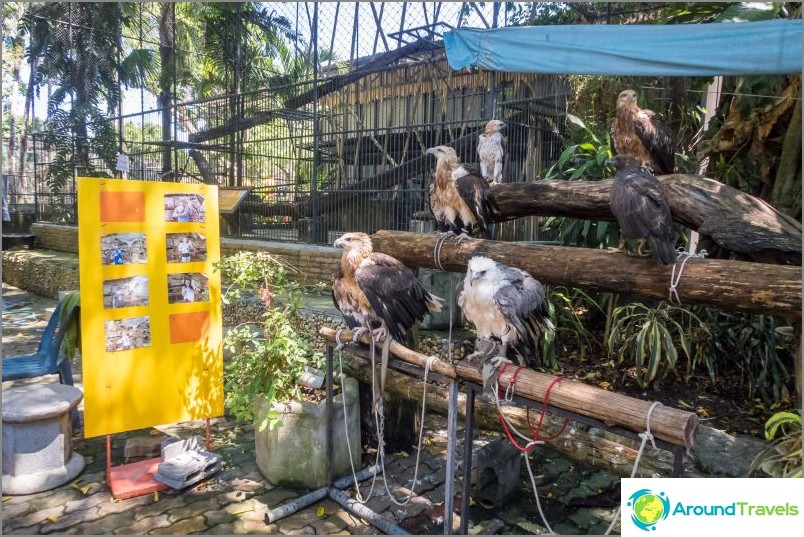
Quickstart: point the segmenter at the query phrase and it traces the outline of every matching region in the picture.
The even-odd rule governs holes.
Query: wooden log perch
[[[596,388],[577,381],[566,379],[554,385],[550,393],[549,402],[552,406],[594,418],[612,426],[618,426],[638,433],[645,431],[647,414],[652,403]],[[659,405],[651,414],[650,428],[655,437],[674,445],[690,448],[694,445],[698,424],[697,414]],[[519,371],[516,381],[516,394],[534,401],[542,402],[549,386],[557,377],[528,369]],[[430,370],[449,378],[467,380],[482,384],[481,372],[476,368],[464,363],[450,364],[437,359]],[[392,341],[389,352],[405,361],[424,368],[428,357]],[[318,332],[326,341],[335,342],[336,331],[328,327],[322,327]],[[516,368],[509,368],[499,379],[501,389],[507,388]],[[340,336],[342,342],[351,342],[352,331],[343,331]],[[364,334],[360,340],[363,344],[370,345],[369,334]]]
[[[630,476],[638,451],[639,441],[595,428],[589,428],[571,420],[568,424],[564,418],[548,411],[541,425],[545,442],[558,452],[570,458],[624,477]],[[424,383],[418,378],[388,368],[384,395],[389,401],[403,400],[421,404]],[[670,477],[673,471],[674,458],[672,452],[662,449],[656,450],[648,449],[643,452],[636,477],[651,477],[655,475]],[[495,405],[480,398],[475,398],[474,418],[477,429],[503,432]],[[342,357],[346,373],[369,387],[372,383],[370,360],[347,351]],[[435,412],[444,415],[448,414],[448,389],[428,383],[426,398],[427,413]],[[528,431],[528,414],[524,408],[513,405],[502,406],[503,415],[521,431]],[[692,464],[685,464],[684,477],[711,477],[697,471]],[[466,395],[458,393],[459,419],[465,419]],[[538,411],[531,410],[531,427],[539,420]]]
[[[777,211],[765,201],[711,179],[695,175],[673,174],[656,177],[663,185],[675,221],[704,234],[711,233],[714,241],[724,248],[758,262],[802,264],[801,223]],[[615,220],[609,205],[610,189],[613,179],[598,181],[571,181],[542,180],[529,183],[503,183],[492,187],[501,211],[500,222],[530,215],[559,216],[584,219]],[[723,221],[729,221],[725,234],[718,223]]]
[[[444,242],[440,254],[441,265],[448,271],[464,272],[471,257],[481,255],[527,271],[544,284],[570,286],[667,300],[673,266],[660,266],[651,258],[637,258],[613,251],[572,247],[537,245],[473,239],[458,245],[450,239]],[[680,302],[724,309],[766,314],[796,319],[801,317],[802,291],[802,267],[713,259],[691,259],[685,265],[677,290]],[[382,230],[372,235],[373,249],[395,257],[409,267],[437,268],[434,258],[436,235]]]

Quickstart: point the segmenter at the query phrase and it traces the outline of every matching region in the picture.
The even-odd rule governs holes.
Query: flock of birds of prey
[[[610,206],[621,230],[621,250],[627,241],[639,241],[638,255],[643,255],[644,244],[648,243],[655,260],[662,265],[675,262],[677,237],[666,196],[653,173],[672,174],[674,166],[674,145],[670,131],[653,111],[638,108],[635,91],[629,89],[620,93],[611,130],[613,158],[608,161],[616,170],[611,189]],[[392,256],[374,252],[370,236],[364,233],[345,233],[333,245],[344,249],[340,267],[331,278],[333,302],[354,334],[355,343],[365,332],[371,332],[373,341],[383,341],[379,394],[383,394],[390,339],[409,345],[412,327],[429,314],[441,311],[444,301],[426,290],[411,269]],[[538,342],[541,335],[554,329],[549,315],[545,287],[529,273],[486,257],[476,256],[469,259],[466,275],[459,285],[457,303],[466,318],[477,331],[476,351],[466,358],[469,363],[482,367],[486,390],[502,361],[514,357],[522,366],[538,364]],[[491,120],[479,137],[477,148],[481,171],[477,171],[461,163],[454,148],[442,145],[426,150],[436,158],[435,173],[428,187],[430,208],[436,223],[439,240],[454,239],[458,244],[477,235],[489,238],[489,226],[501,214],[491,186],[502,182],[507,159],[506,140],[502,133],[507,125],[500,120]]]

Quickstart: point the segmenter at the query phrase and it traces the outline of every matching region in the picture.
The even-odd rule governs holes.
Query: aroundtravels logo
[[[631,509],[631,520],[637,527],[645,531],[654,530],[657,523],[667,518],[670,512],[670,502],[667,496],[664,492],[655,493],[649,489],[640,489],[630,496],[627,504]]]

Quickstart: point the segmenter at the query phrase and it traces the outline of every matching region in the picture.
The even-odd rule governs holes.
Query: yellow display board
[[[86,438],[158,425],[223,415],[223,377],[220,276],[212,266],[220,257],[217,186],[94,178],[78,178],[78,197],[82,351]]]

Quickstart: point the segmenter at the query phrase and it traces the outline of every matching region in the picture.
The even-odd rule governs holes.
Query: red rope
[[[534,441],[547,440],[553,440],[562,435],[568,423],[568,417],[564,422],[559,432],[552,436],[542,437],[540,433],[543,425],[544,416],[546,415],[551,390],[556,384],[566,377],[558,376],[551,381],[546,391],[539,422],[534,430],[530,420],[529,407],[526,405],[526,413],[527,423]],[[503,416],[500,410],[497,412],[502,426],[509,440],[519,452],[529,452],[534,449],[537,444],[534,444],[529,447],[519,445],[511,433]],[[519,366],[513,373],[509,381],[507,389],[512,389],[516,382],[516,378],[518,374],[524,367]],[[499,400],[500,395],[499,391],[501,378],[510,363],[506,362],[500,370],[498,374],[497,382],[498,388],[497,396]]]
[[[533,436],[534,440],[553,440],[561,436],[566,428],[569,420],[570,419],[566,418],[560,430],[555,435],[549,436],[541,436],[540,434],[544,418],[547,412],[547,408],[550,394],[552,387],[565,378],[562,376],[558,376],[551,381],[546,391],[539,420],[536,429],[534,430],[531,423],[529,411],[529,407],[526,406],[526,417],[528,426]]]

